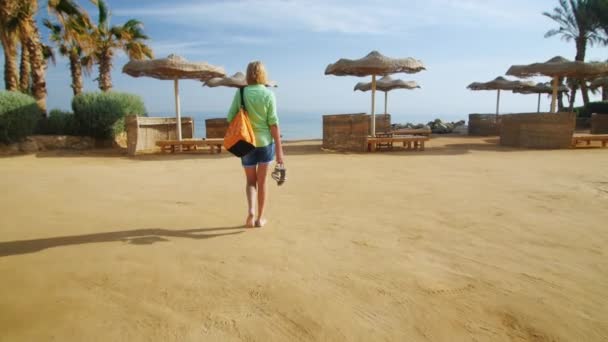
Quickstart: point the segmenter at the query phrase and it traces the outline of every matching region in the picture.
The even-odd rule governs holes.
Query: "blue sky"
[[[545,39],[544,33],[557,25],[540,14],[557,6],[557,0],[414,0],[402,1],[294,0],[160,1],[108,0],[112,24],[121,24],[133,17],[143,22],[156,58],[175,53],[194,61],[203,61],[224,67],[228,74],[244,70],[250,60],[260,60],[265,62],[271,78],[279,83],[276,90],[279,112],[308,112],[315,114],[370,112],[370,93],[353,92],[354,84],[371,78],[324,76],[324,67],[342,57],[356,59],[376,50],[390,57],[412,57],[423,61],[428,70],[417,74],[398,74],[393,77],[417,81],[423,88],[411,91],[399,90],[389,93],[389,112],[402,116],[433,118],[456,114],[464,119],[468,113],[492,113],[495,107],[496,92],[484,91],[475,92],[465,89],[473,81],[488,81],[504,74],[511,65],[544,61],[557,55],[572,59],[575,54],[574,44],[555,38]],[[132,78],[120,72],[127,60],[123,53],[114,59],[113,77],[114,89],[139,94],[144,98],[148,111],[173,113],[173,82],[146,78]],[[181,81],[182,109],[186,112],[224,112],[228,107],[234,90],[227,88],[205,88],[197,81]],[[59,58],[56,66],[48,66],[48,108],[70,109],[71,91],[67,60]],[[501,95],[501,113],[536,110],[536,96],[506,93]],[[587,60],[604,60],[608,58],[608,46],[588,49]],[[96,91],[95,72],[85,83],[85,91]],[[96,9],[89,3],[81,0],[81,4],[95,17]],[[383,101],[377,101],[377,112],[383,112]],[[543,97],[543,106],[548,107],[548,100]],[[535,81],[549,81],[538,77]]]

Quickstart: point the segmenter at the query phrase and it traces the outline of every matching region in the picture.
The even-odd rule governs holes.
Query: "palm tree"
[[[5,89],[9,91],[17,91],[19,88],[18,81],[19,79],[17,67],[17,53],[18,29],[13,19],[15,8],[15,4],[13,1],[5,0],[0,0],[0,38],[3,48],[5,65],[4,66],[4,73]]]
[[[110,12],[104,0],[90,0],[98,6],[99,14],[98,23],[91,34],[94,44],[94,57],[96,62],[99,66],[99,88],[103,91],[109,91],[112,87],[111,76],[112,60],[115,49],[121,49],[125,51],[131,60],[139,60],[153,57],[152,50],[143,41],[149,39],[143,32],[143,25],[140,21],[133,19],[129,20],[123,26],[110,26],[109,21]]]
[[[64,56],[68,56],[72,80],[72,86],[74,95],[82,94],[83,86],[83,82],[82,71],[83,67],[82,60],[84,55],[82,46],[88,41],[88,33],[91,28],[91,24],[90,20],[84,11],[72,0],[50,0],[48,3],[48,10],[57,17],[59,24],[53,24],[47,19],[44,20],[44,25],[51,30],[50,40],[57,45],[59,53]],[[91,65],[87,63],[85,70],[90,69]]]
[[[586,52],[587,44],[591,45],[602,42],[602,38],[599,32],[595,12],[596,0],[559,0],[559,6],[554,8],[552,13],[544,12],[543,15],[548,17],[555,21],[559,25],[559,29],[551,29],[545,34],[545,38],[560,35],[563,40],[568,41],[574,41],[576,46],[575,61],[584,61]],[[589,101],[586,81],[580,80],[581,90],[585,106]],[[572,90],[574,96],[577,87],[576,86]]]
[[[21,43],[27,50],[29,56],[31,68],[32,94],[41,110],[46,113],[46,98],[47,94],[46,85],[46,75],[43,45],[41,42],[39,31],[34,17],[38,9],[37,0],[1,0],[4,2],[12,3],[15,7],[13,15],[11,19],[15,21],[19,29],[19,36]]]

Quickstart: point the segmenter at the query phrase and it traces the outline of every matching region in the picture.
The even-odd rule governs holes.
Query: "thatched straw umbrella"
[[[537,83],[536,85],[530,86],[526,86],[513,90],[514,93],[527,94],[538,94],[538,99],[537,110],[540,114],[540,106],[541,94],[552,94],[553,91],[550,83]],[[558,92],[568,92],[569,88],[565,85],[561,85],[558,89]]]
[[[602,100],[607,102],[608,98],[608,77],[600,77],[591,82],[590,87],[593,89],[597,89],[601,87],[602,89]]]
[[[203,86],[212,87],[216,87],[223,86],[237,88],[242,88],[248,86],[245,74],[241,72],[238,72],[231,76],[218,77],[207,80],[203,83]],[[268,81],[266,85],[268,87],[277,87],[277,83],[273,81]]]
[[[223,68],[211,65],[204,62],[190,62],[179,56],[171,54],[166,58],[150,60],[135,61],[130,61],[124,66],[122,71],[130,76],[137,77],[146,76],[164,80],[174,80],[175,105],[176,109],[178,140],[182,140],[181,119],[178,79],[191,79],[206,80],[215,77],[221,77],[225,75]]]
[[[510,67],[506,74],[519,77],[548,76],[553,78],[552,89],[553,87],[551,106],[551,112],[555,112],[558,88],[559,77],[570,77],[582,80],[603,76],[608,76],[608,63],[593,62],[589,63],[578,61],[570,61],[562,57],[557,56],[544,63],[536,63],[528,65],[515,65]]]
[[[508,80],[503,77],[498,77],[493,80],[488,82],[474,82],[467,86],[468,89],[476,91],[483,90],[497,90],[496,111],[496,115],[499,115],[500,93],[501,90],[514,90],[521,87],[528,86],[533,86],[533,83],[529,82],[514,81]]]
[[[372,93],[371,126],[372,136],[375,136],[375,104],[376,76],[379,75],[383,76],[400,72],[409,73],[416,73],[426,69],[421,61],[411,58],[403,58],[397,59],[386,57],[376,51],[373,51],[365,57],[357,60],[341,59],[335,63],[328,65],[325,71],[325,75],[348,76],[346,75],[363,77],[372,75],[371,89]]]
[[[387,96],[389,91],[397,89],[415,89],[421,87],[414,81],[405,81],[398,79],[393,79],[389,76],[385,76],[377,81],[376,85],[376,89],[385,93],[385,101],[384,112],[387,116]],[[354,91],[367,91],[371,90],[372,85],[371,83],[359,82],[354,86]]]

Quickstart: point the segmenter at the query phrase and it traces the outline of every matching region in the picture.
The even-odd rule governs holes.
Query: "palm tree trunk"
[[[576,97],[576,94],[578,86],[575,84],[574,84],[571,90],[571,95],[569,98],[569,112],[573,112],[574,105]]]
[[[577,54],[576,55],[575,60],[584,62],[586,53],[587,38],[583,37],[579,37],[576,41]],[[589,102],[588,88],[585,79],[579,79],[580,83],[580,87],[584,104],[586,107]]]
[[[70,63],[70,67],[72,79],[72,83],[71,87],[73,88],[73,93],[75,96],[81,94],[83,89],[82,66],[80,59],[77,53],[71,52],[69,56]]]
[[[588,91],[588,87],[585,80],[583,79],[581,79],[581,85],[580,83],[582,96],[583,97],[583,101],[585,106],[590,102]]]
[[[21,53],[20,76],[20,88],[21,92],[25,93],[29,93],[30,89],[31,69],[30,59],[30,55],[26,46],[23,43],[21,46]]]
[[[22,37],[26,38],[23,44],[25,44],[30,55],[32,82],[32,93],[40,109],[46,114],[46,97],[47,95],[45,75],[45,65],[39,32],[34,19],[31,15],[25,21],[21,28]]]
[[[11,31],[7,26],[8,22],[12,15],[15,5],[14,3],[4,0],[0,0],[0,26],[0,41],[2,44],[4,55],[4,73],[5,89],[9,91],[18,91],[17,52],[16,39],[15,32]]]
[[[111,76],[111,71],[112,63],[111,65],[112,53],[109,48],[104,48],[101,53],[99,64],[99,88],[104,92],[110,91],[112,87]]]
[[[2,33],[2,42],[4,54],[4,73],[5,89],[9,91],[19,91],[18,83],[17,60],[17,51],[15,42],[9,37],[5,37]]]

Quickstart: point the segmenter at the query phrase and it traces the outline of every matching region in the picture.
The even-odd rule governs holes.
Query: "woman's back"
[[[279,121],[276,110],[276,102],[274,93],[262,85],[249,85],[243,89],[243,93],[246,107],[249,117],[256,139],[256,147],[261,147],[269,145],[273,142],[270,126],[277,125]],[[235,95],[228,114],[228,121],[232,121],[239,109],[241,104],[239,90]]]

